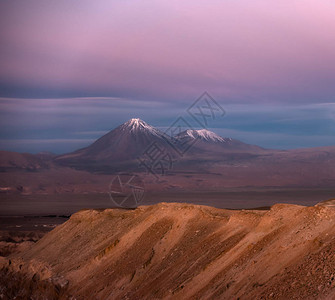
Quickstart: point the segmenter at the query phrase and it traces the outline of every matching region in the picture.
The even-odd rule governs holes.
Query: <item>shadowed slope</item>
[[[133,118],[103,136],[87,147],[78,150],[74,152],[58,156],[55,161],[61,164],[78,167],[87,168],[87,165],[96,166],[98,165],[103,166],[125,164],[129,167],[129,163],[138,166],[138,158],[142,156],[145,151],[148,151],[154,158],[158,151],[163,153],[169,153],[172,157],[176,157],[175,149],[182,150],[194,145],[188,154],[197,155],[201,157],[206,153],[211,155],[232,152],[263,153],[265,150],[257,146],[249,145],[239,141],[228,138],[223,138],[208,130],[188,130],[177,135],[173,139],[169,136],[143,121],[139,119]],[[152,145],[157,146],[156,152],[152,152]]]
[[[68,295],[74,295],[78,299],[146,299],[161,298],[188,299],[193,298],[214,299],[251,299],[260,298],[289,299],[300,296],[306,299],[318,296],[322,299],[335,293],[334,271],[335,267],[335,209],[328,207],[306,207],[290,205],[275,205],[268,211],[229,211],[202,206],[178,204],[163,204],[141,207],[135,210],[107,209],[102,211],[86,210],[74,214],[71,219],[48,234],[28,251],[19,255],[12,255],[10,267],[7,261],[2,261],[8,276],[22,276],[28,282],[34,277],[40,286],[34,290],[36,295],[41,289],[40,284],[47,281],[57,287],[55,297],[67,298]]]

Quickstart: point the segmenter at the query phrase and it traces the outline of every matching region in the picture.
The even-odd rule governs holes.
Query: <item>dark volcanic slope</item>
[[[71,164],[78,162],[96,162],[96,163],[108,165],[122,161],[129,161],[135,159],[141,155],[146,148],[155,142],[161,145],[167,144],[162,137],[162,133],[158,130],[139,119],[131,119],[108,133],[97,140],[89,146],[71,153],[62,155],[56,158],[56,162],[63,162]]]
[[[2,293],[13,297],[20,294],[24,297],[28,295],[49,295],[48,299],[67,299],[71,294],[78,299],[276,299],[335,299],[335,208],[321,206],[307,207],[275,204],[269,211],[229,211],[201,206],[165,203],[133,210],[107,209],[103,211],[87,210],[76,213],[65,223],[46,235],[29,250],[21,254],[15,254],[8,259],[2,259]]]
[[[89,146],[71,153],[58,156],[55,162],[75,166],[84,166],[89,164],[108,165],[113,165],[123,162],[130,162],[137,159],[142,156],[147,149],[151,149],[150,146],[156,144],[165,153],[169,153],[174,157],[179,153],[174,151],[177,147],[180,152],[189,147],[180,145],[175,147],[175,143],[179,143],[189,145],[193,145],[189,154],[197,154],[204,158],[206,155],[220,154],[226,152],[249,152],[253,153],[265,150],[260,147],[246,144],[239,141],[228,138],[223,138],[208,130],[188,130],[175,136],[173,140],[167,135],[143,121],[139,119],[131,119],[100,138]],[[155,153],[151,152],[152,157],[156,157]]]
[[[177,186],[183,188],[190,186],[194,188],[239,187],[254,186],[261,187],[314,187],[333,188],[335,184],[335,146],[290,150],[282,150],[264,149],[255,145],[251,145],[229,138],[224,138],[206,129],[196,130],[187,130],[175,135],[173,139],[139,119],[132,119],[105,135],[89,146],[71,153],[62,155],[54,159],[58,163],[78,169],[108,174],[119,172],[142,172],[151,171],[159,175],[168,174],[164,179],[172,187]],[[173,150],[171,143],[176,147],[183,155]],[[161,150],[156,149],[151,145],[157,145]],[[142,159],[142,165],[138,159]],[[190,182],[186,183],[188,177]],[[186,148],[189,151],[183,152]]]
[[[270,151],[275,152],[277,150],[267,150],[258,146],[244,143],[238,140],[230,138],[224,138],[220,136],[215,133],[205,129],[199,130],[187,130],[182,132],[175,137],[181,143],[185,143],[192,144],[196,140],[193,147],[190,150],[191,154],[196,153],[204,155],[208,154],[215,155],[229,153],[244,153],[257,154],[266,153]]]

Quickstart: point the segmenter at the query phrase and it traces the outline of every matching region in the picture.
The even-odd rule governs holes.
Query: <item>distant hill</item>
[[[161,190],[222,190],[228,188],[237,188],[242,189],[254,187],[279,188],[318,188],[335,189],[335,146],[286,150],[265,149],[255,145],[250,145],[234,139],[221,137],[215,133],[205,129],[197,130],[186,130],[171,137],[143,121],[139,119],[131,119],[103,136],[87,147],[65,154],[56,156],[51,153],[28,154],[4,151],[0,152],[0,169],[3,173],[0,178],[0,187],[5,191],[15,190],[23,185],[25,192],[30,193],[35,191],[47,193],[78,192],[104,192],[108,186],[109,175],[119,173],[141,173],[142,177],[146,176],[146,182],[151,188]],[[151,158],[156,168],[151,174],[150,163]],[[34,176],[29,176],[28,172],[39,172]],[[158,185],[156,181],[159,175],[161,180]],[[11,176],[4,173],[12,171]],[[180,149],[184,149],[184,153],[179,153]]]
[[[0,151],[0,169],[3,171],[8,170],[21,169],[31,171],[36,171],[42,169],[48,168],[50,160],[53,156],[41,154],[36,155],[28,153],[22,153],[6,151]]]

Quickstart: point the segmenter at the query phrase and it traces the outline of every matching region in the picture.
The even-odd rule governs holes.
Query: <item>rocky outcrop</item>
[[[11,282],[24,281],[20,292],[32,295],[50,295],[46,299],[118,299],[288,299],[334,299],[335,292],[335,208],[323,206],[307,207],[292,205],[277,204],[267,211],[246,210],[234,211],[194,205],[161,203],[156,205],[140,207],[134,210],[111,209],[99,210],[84,210],[75,214],[66,222],[47,234],[28,250],[2,259],[2,276],[6,276]],[[2,294],[15,293],[10,288],[2,286]]]

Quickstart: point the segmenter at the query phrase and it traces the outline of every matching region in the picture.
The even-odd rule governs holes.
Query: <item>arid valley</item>
[[[335,300],[335,0],[233,0],[145,0],[141,1],[113,0],[2,0],[0,4],[0,300]]]
[[[156,139],[163,145],[159,132],[145,122],[132,119],[104,136],[87,148],[66,155],[28,154],[2,152],[1,159],[1,259],[1,295],[7,299],[162,299],[333,299],[335,295],[335,204],[334,200],[335,180],[335,147],[283,151],[264,149],[215,136],[215,140],[200,136],[198,141],[175,167],[158,178],[140,169],[134,159],[140,152],[121,158],[127,149],[144,149],[151,139]],[[110,182],[125,170],[132,170],[143,182],[145,193],[138,207],[119,207],[110,196]],[[103,153],[111,153],[119,159],[107,158]],[[113,143],[124,144],[124,148],[113,146]],[[111,152],[105,151],[110,147],[119,150]],[[118,163],[104,164],[105,161]]]

